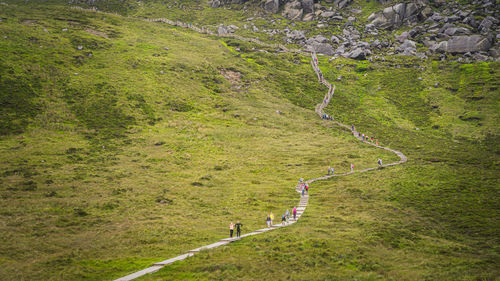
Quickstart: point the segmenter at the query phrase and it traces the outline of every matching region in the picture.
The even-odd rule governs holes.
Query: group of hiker
[[[333,120],[333,117],[325,113],[326,114],[324,114],[320,117],[324,120]]]
[[[360,138],[364,143],[365,139],[368,143],[369,140],[371,143],[374,143],[374,141],[377,146],[378,144],[378,139],[374,139],[374,137],[369,137],[369,136],[364,134],[364,133],[357,132],[357,137]],[[351,129],[353,133],[355,132],[355,128],[353,124],[351,127]]]
[[[297,208],[295,206],[292,210],[292,212],[291,214],[288,208],[283,215],[281,217],[281,224],[284,225],[289,223],[290,219],[290,215],[292,215],[294,220],[296,219],[297,212]],[[270,212],[266,219],[266,225],[268,228],[273,226],[274,218],[274,214],[271,212]]]
[[[296,187],[296,191],[300,192],[302,197],[303,196],[306,194],[304,193],[308,193],[309,187],[308,183],[305,183],[303,180],[303,178],[300,178],[298,183]]]
[[[235,224],[232,222],[231,222],[229,227],[230,229],[230,236],[232,239],[234,230],[235,226],[236,228],[236,237],[240,237],[241,235],[241,231],[243,224],[240,223],[240,221],[236,221],[238,222]]]

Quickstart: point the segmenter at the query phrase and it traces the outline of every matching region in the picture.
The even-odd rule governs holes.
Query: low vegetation
[[[298,203],[294,187],[298,177],[311,178],[325,174],[331,164],[339,172],[347,171],[351,162],[359,169],[374,166],[379,157],[385,163],[397,160],[397,156],[357,142],[348,132],[318,118],[313,110],[327,90],[319,84],[306,56],[284,53],[235,40],[204,36],[183,29],[110,14],[83,11],[57,5],[15,4],[0,5],[0,104],[0,203],[0,280],[40,279],[45,280],[111,280],[227,236],[229,221],[242,220],[245,232],[263,227],[268,211],[278,214]],[[174,264],[142,279],[216,279],[323,280],[339,279],[380,280],[493,280],[500,275],[498,162],[499,63],[456,64],[388,56],[371,62],[320,58],[320,65],[327,79],[338,87],[327,112],[339,121],[350,124],[385,145],[403,152],[410,158],[406,164],[313,184],[308,208],[298,224],[230,244]]]

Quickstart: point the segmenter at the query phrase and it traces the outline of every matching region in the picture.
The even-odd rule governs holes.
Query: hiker
[[[373,143],[374,138],[372,136],[371,139],[371,143]]]
[[[354,165],[352,162],[350,165],[351,173],[352,171],[353,173]]]
[[[305,190],[308,194],[308,191],[309,187],[307,183],[305,185]]]
[[[236,226],[237,237],[240,237],[241,233],[241,229],[243,225],[244,224],[241,224],[238,220],[235,226]]]
[[[270,216],[270,221],[271,227],[273,225],[274,217],[274,215],[271,211]]]
[[[382,161],[379,157],[378,161],[378,165],[381,166],[382,166]]]
[[[286,216],[284,213],[282,216],[281,223],[282,221],[282,225],[285,225],[286,221]]]
[[[290,213],[288,209],[287,209],[285,213],[287,222],[288,223],[290,217]]]
[[[365,136],[363,132],[362,137],[362,141],[366,140],[365,139]]]
[[[378,140],[377,138],[376,141],[376,145],[379,145]]]
[[[331,167],[328,167],[328,174],[326,175],[330,175],[331,171]]]
[[[297,211],[295,206],[292,211],[293,217],[295,221],[296,219],[296,217]]]
[[[271,226],[271,220],[270,215],[268,215],[266,220],[266,224],[268,228]]]
[[[334,169],[335,168],[331,167],[331,174],[333,177],[334,173]]]
[[[356,130],[355,129],[354,125],[352,125],[351,128],[352,131]]]
[[[230,231],[230,238],[234,237],[233,236],[234,226],[234,224],[235,223],[231,222],[229,227]]]
[[[301,187],[301,196],[304,196],[305,190],[305,188],[303,184]]]

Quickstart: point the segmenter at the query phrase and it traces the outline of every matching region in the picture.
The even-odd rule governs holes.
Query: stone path
[[[219,247],[239,240],[246,237],[260,234],[269,231],[292,225],[297,222],[304,212],[308,203],[309,195],[300,196],[300,199],[297,210],[297,219],[291,219],[287,224],[283,224],[274,225],[268,228],[259,229],[249,233],[242,235],[238,238],[225,238],[214,243],[190,250],[186,253],[154,264],[147,268],[115,280],[116,281],[126,281],[135,279],[144,275],[156,272],[165,266],[185,259],[203,251]],[[141,19],[150,22],[160,22],[191,29],[197,32],[222,37],[229,37],[248,42],[252,42],[259,45],[281,49],[284,52],[289,52],[305,54],[310,54],[301,50],[289,49],[283,45],[266,43],[254,38],[247,38],[233,34],[221,34],[212,32],[209,28],[202,27],[198,27],[178,21],[174,21],[164,18],[158,19]],[[324,114],[324,108],[326,108],[334,94],[336,86],[326,81],[319,67],[316,55],[315,53],[311,53],[312,58],[311,63],[313,69],[317,75],[319,83],[327,87],[328,91],[321,103],[316,106],[315,111],[320,117]],[[330,121],[337,125],[349,129],[356,138],[365,143],[394,153],[400,157],[400,161],[382,165],[382,167],[394,166],[403,163],[407,161],[407,157],[401,152],[366,141],[363,141],[356,130],[351,130],[350,126],[334,121]],[[305,183],[312,183],[316,181],[328,179],[332,177],[342,176],[375,170],[380,167],[373,167],[360,170],[357,170],[344,173],[324,176],[307,180]],[[98,12],[96,9],[87,9],[79,7],[72,7],[76,9],[94,12]],[[112,15],[120,16],[117,13]],[[109,14],[104,12],[99,12],[101,13]]]

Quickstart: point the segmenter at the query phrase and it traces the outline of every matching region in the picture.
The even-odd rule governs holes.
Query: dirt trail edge
[[[154,264],[147,268],[117,279],[114,281],[126,281],[135,279],[148,274],[156,272],[165,266],[192,256],[202,251],[222,246],[249,236],[257,235],[269,231],[280,228],[289,226],[297,222],[305,210],[307,206],[309,195],[300,196],[300,200],[298,206],[296,219],[292,219],[286,224],[274,225],[270,227],[256,230],[238,237],[221,239],[217,242],[194,249],[190,250],[186,253]],[[306,54],[310,53],[302,50],[289,49],[283,45],[266,43],[254,38],[247,38],[237,35],[224,33],[224,34],[212,32],[209,28],[202,27],[198,27],[182,22],[162,18],[158,19],[141,19],[150,22],[159,22],[190,29],[200,33],[223,37],[229,37],[248,42],[252,42],[259,45],[280,49],[283,52],[288,52]],[[325,80],[318,64],[317,58],[315,53],[311,53],[312,58],[311,64],[318,77],[318,82],[327,87],[328,91],[321,103],[316,106],[315,111],[321,117],[324,113],[324,109],[329,103],[335,91],[335,86]],[[331,121],[337,125],[346,128],[352,131],[353,136],[367,144],[392,152],[400,157],[400,161],[382,165],[380,167],[385,167],[397,165],[407,161],[407,157],[401,152],[369,142],[362,140],[357,131],[346,125],[335,121]],[[365,172],[378,169],[379,167],[368,168],[344,173],[324,176],[307,180],[304,183],[312,183],[316,181],[328,179],[332,177],[349,175],[351,174]],[[71,7],[74,9],[107,14],[112,14],[95,10],[78,7]],[[114,16],[121,16],[115,13]],[[296,191],[300,194],[300,190]]]

